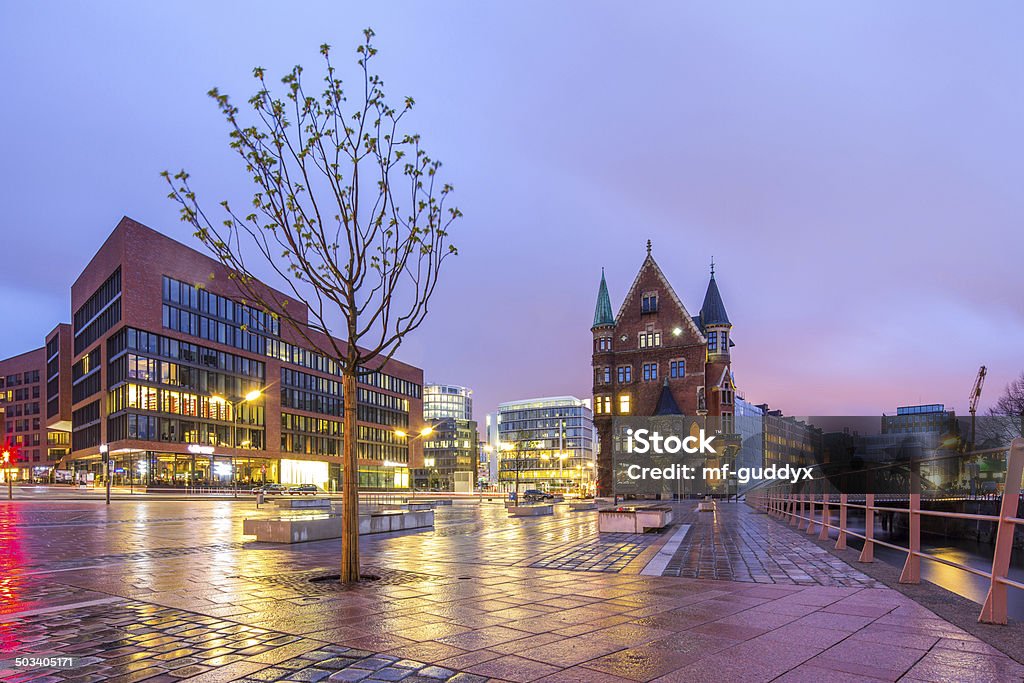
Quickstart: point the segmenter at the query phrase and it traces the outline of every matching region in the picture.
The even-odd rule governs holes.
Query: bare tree
[[[374,31],[367,29],[357,51],[360,76],[355,88],[347,91],[330,57],[329,45],[319,48],[325,64],[322,90],[314,94],[304,84],[302,66],[296,66],[282,78],[283,96],[272,94],[263,67],[252,70],[260,89],[247,101],[251,111],[245,122],[239,108],[216,88],[209,92],[230,127],[230,147],[238,154],[255,187],[250,210],[240,211],[224,200],[222,220],[212,219],[191,187],[189,173],[163,174],[171,188],[169,197],[181,205],[181,219],[193,227],[196,236],[227,269],[242,298],[276,317],[310,347],[339,364],[343,390],[343,554],[340,579],[345,582],[359,581],[358,527],[357,380],[381,367],[424,320],[445,259],[458,252],[449,241],[449,228],[463,214],[448,203],[453,187],[439,179],[440,163],[422,150],[419,135],[402,132],[403,118],[415,105],[408,96],[397,109],[386,103],[382,79],[371,70]],[[284,297],[257,281],[247,251],[255,254],[253,261],[274,270],[287,287]],[[331,324],[340,322],[345,341],[330,334]]]
[[[499,448],[500,468],[508,472],[513,472],[515,476],[515,496],[517,504],[521,503],[520,494],[520,485],[521,473],[535,467],[533,460],[536,456],[533,452],[537,445],[536,441],[529,438],[529,432],[516,432],[510,434],[504,448]]]
[[[1001,442],[1000,445],[1007,444],[1013,439],[1024,436],[1024,371],[1019,376],[1008,384],[1001,395],[990,408],[984,422],[984,429],[980,430],[985,437]]]

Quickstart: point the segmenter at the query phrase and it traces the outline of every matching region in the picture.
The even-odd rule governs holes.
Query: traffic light
[[[10,464],[11,455],[9,450],[5,449],[2,454],[2,462],[5,467]]]

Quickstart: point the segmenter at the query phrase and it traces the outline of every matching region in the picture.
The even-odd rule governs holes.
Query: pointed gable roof
[[[611,326],[615,324],[615,320],[611,304],[603,267],[601,278],[592,328],[603,326]]]
[[[709,325],[731,325],[715,279],[713,270],[710,279],[701,310],[699,316],[701,325],[705,327]]]
[[[692,318],[649,251],[651,246],[648,246],[648,253],[621,305],[615,321],[621,320],[626,306],[632,299],[638,288],[642,276],[646,270],[651,269],[671,299],[681,311],[684,324],[688,326],[700,342],[705,343],[706,339],[702,331]]]
[[[668,378],[666,377],[663,383],[662,390],[657,405],[653,414],[654,416],[673,415],[683,415],[669,388]]]

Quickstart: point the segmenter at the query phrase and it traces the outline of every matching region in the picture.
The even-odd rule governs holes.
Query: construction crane
[[[979,370],[973,387],[970,394],[969,401],[970,425],[970,435],[969,450],[973,451],[975,443],[975,432],[976,412],[984,384],[987,373],[987,367],[982,365]]]

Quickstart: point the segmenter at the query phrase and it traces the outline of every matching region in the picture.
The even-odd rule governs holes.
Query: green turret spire
[[[603,267],[602,272],[592,329],[602,326],[609,326],[614,325],[614,317],[604,273]]]

